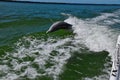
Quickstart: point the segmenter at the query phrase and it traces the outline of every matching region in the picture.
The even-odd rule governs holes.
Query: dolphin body
[[[49,29],[46,33],[48,33],[56,31],[60,29],[72,29],[72,25],[63,21],[58,21],[54,23],[53,23]]]

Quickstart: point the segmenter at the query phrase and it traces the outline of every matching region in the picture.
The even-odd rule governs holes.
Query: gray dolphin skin
[[[48,33],[56,31],[62,29],[72,29],[72,25],[63,21],[58,21],[54,23],[53,24],[46,33]]]

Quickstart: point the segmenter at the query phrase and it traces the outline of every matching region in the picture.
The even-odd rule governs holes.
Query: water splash
[[[89,19],[91,20],[87,19],[85,20],[79,19],[76,17],[70,17],[64,21],[67,22],[73,25],[74,32],[76,35],[74,36],[75,44],[81,43],[83,44],[87,47],[92,51],[108,51],[112,57],[113,54],[114,55],[115,48],[117,37],[119,33],[120,32],[116,32],[114,29],[110,28],[108,24],[104,25],[104,23],[102,24],[97,24],[103,20],[110,18],[108,17],[113,17],[115,14],[106,13],[102,15],[95,18]]]

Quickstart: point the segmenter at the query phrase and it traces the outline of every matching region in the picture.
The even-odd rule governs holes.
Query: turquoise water
[[[120,6],[111,6],[79,5],[66,5],[58,4],[60,5],[52,4],[40,4],[20,3],[4,2],[0,2],[0,80],[108,80],[110,72],[111,66],[111,61],[114,57],[115,47],[117,37],[120,33]],[[55,33],[46,34],[46,31],[49,29],[50,25],[59,20],[67,22],[73,25],[73,33],[66,31],[62,30],[54,32]]]

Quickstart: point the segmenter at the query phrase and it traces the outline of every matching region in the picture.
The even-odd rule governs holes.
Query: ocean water
[[[112,61],[114,58],[117,38],[120,33],[120,6],[85,5],[80,5],[46,4],[42,4],[22,3],[0,2],[0,80],[109,80],[110,73]],[[46,32],[52,24],[57,21],[64,21],[69,23],[73,25],[73,33],[66,30],[61,30],[48,34]]]

